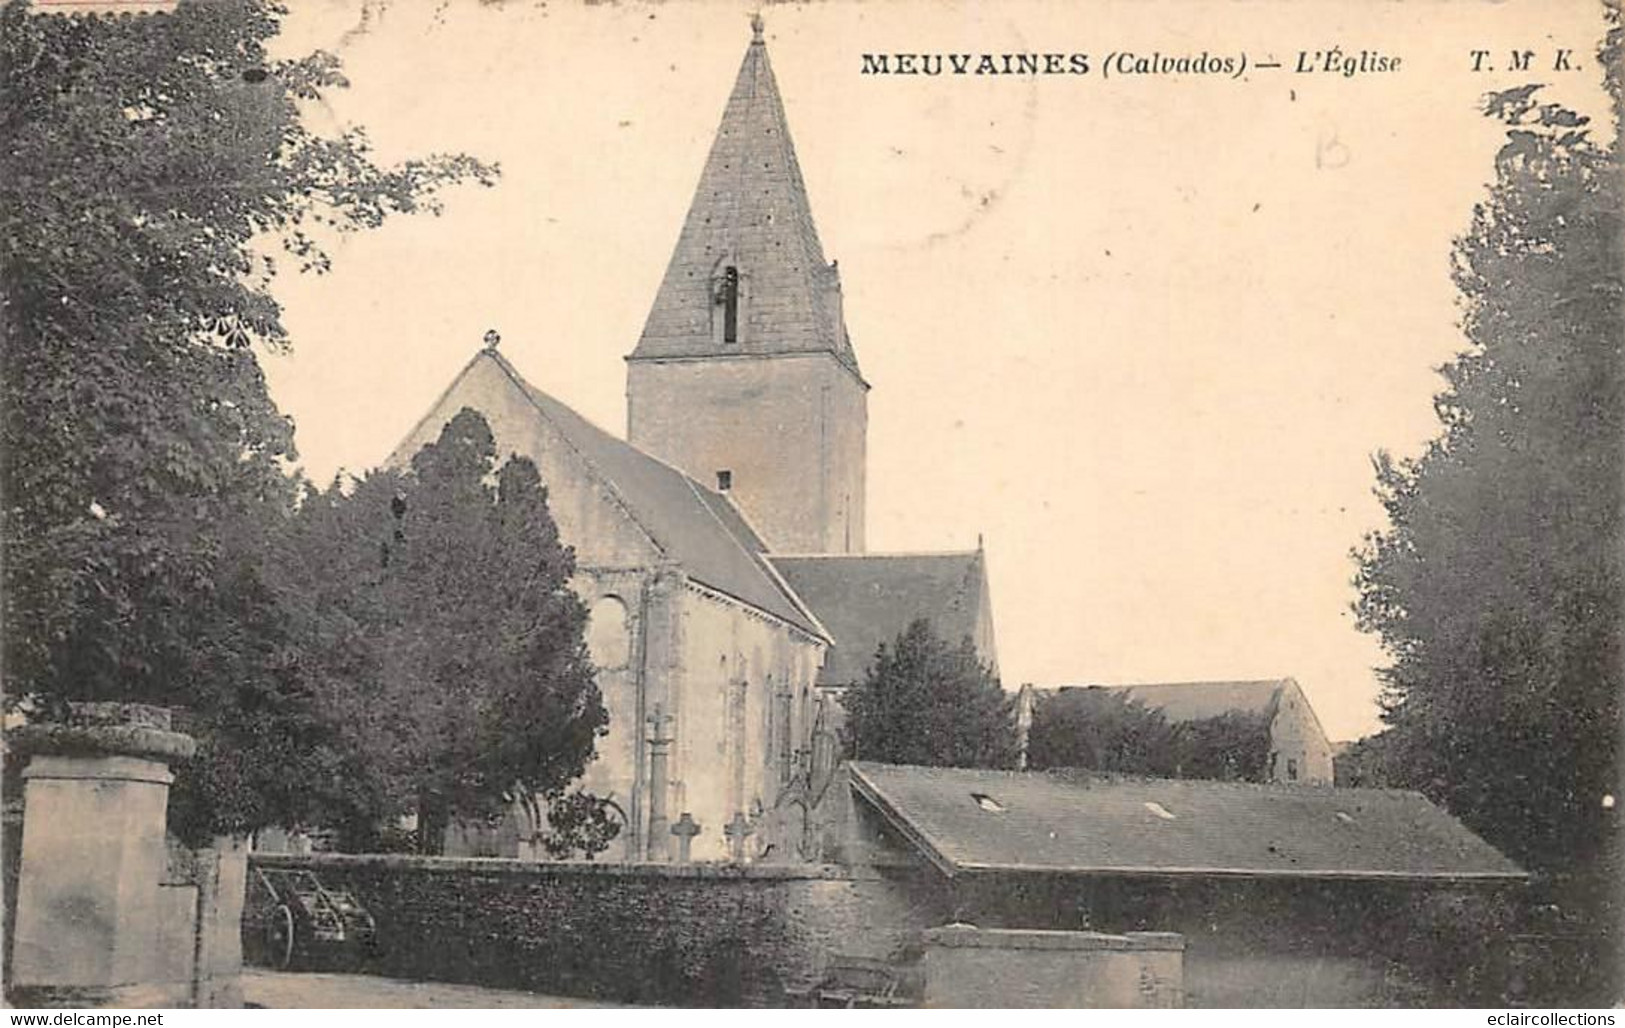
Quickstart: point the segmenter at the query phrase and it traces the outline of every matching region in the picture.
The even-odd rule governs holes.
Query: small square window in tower
[[[722,283],[721,298],[723,309],[723,341],[730,344],[738,342],[739,274],[736,266],[728,265],[725,270]]]
[[[732,475],[731,470],[718,470],[716,473],[716,486],[718,492],[727,492],[731,490],[732,482]]]

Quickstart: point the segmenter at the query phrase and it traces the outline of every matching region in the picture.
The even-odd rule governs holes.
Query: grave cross
[[[747,837],[754,833],[754,829],[745,816],[743,812],[736,812],[733,818],[723,829],[723,833],[727,839],[731,860],[736,863],[744,863],[745,844]]]
[[[677,822],[671,826],[670,833],[678,839],[679,850],[678,859],[680,863],[689,863],[691,858],[691,845],[694,837],[701,833],[702,828],[700,824],[694,821],[690,812],[684,811]]]

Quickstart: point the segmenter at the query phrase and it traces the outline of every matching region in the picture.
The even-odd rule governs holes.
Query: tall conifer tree
[[[587,611],[568,583],[575,572],[574,552],[560,542],[535,465],[521,456],[501,461],[484,417],[467,408],[445,425],[438,439],[415,454],[410,469],[376,470],[348,492],[336,487],[310,498],[300,513],[292,574],[315,583],[318,630],[328,633],[320,656],[323,703],[342,729],[345,752],[356,754],[364,777],[352,815],[361,830],[383,818],[416,810],[429,843],[448,817],[495,817],[515,800],[560,800],[594,754],[594,738],[607,722],[584,639]]]
[[[854,759],[916,765],[1005,768],[1014,766],[1016,751],[1013,697],[1003,691],[991,669],[980,660],[969,637],[955,645],[939,637],[925,618],[912,622],[890,647],[882,643],[863,683],[853,688],[843,700],[847,718],[843,731],[848,752]]]

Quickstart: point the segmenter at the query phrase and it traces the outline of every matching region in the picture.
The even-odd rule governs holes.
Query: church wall
[[[746,859],[755,859],[771,844],[777,852],[765,854],[776,860],[785,853],[772,812],[780,793],[779,755],[782,747],[798,748],[807,728],[795,701],[811,693],[821,646],[786,626],[701,587],[689,587],[681,596],[680,673],[674,681],[672,711],[676,717],[669,808],[673,822],[686,810],[702,826],[691,847],[694,861],[726,860],[730,854],[722,829],[738,812],[754,822],[745,847]],[[774,727],[775,695],[782,691],[792,699],[792,721],[788,740]]]
[[[596,669],[596,679],[608,718],[605,732],[595,740],[595,754],[581,778],[571,785],[611,802],[622,829],[598,859],[636,862],[646,857],[649,718],[657,702],[670,711],[670,681],[681,674],[681,657],[677,644],[684,576],[671,567],[657,565],[651,568],[615,569],[585,568],[570,583],[589,611],[585,639]],[[462,826],[448,832],[443,852],[449,857],[486,856],[544,860],[553,858],[528,840],[533,827],[517,808],[495,833],[480,826]]]
[[[864,542],[867,404],[865,387],[830,354],[810,354],[771,357],[629,362],[628,371],[628,438],[633,444],[679,468],[704,485],[715,486],[719,470],[731,471],[733,496],[772,550],[788,553],[863,552]]]
[[[604,733],[595,740],[595,754],[581,778],[572,785],[612,803],[612,814],[620,820],[621,832],[596,859],[638,862],[647,858],[650,720],[658,705],[664,714],[673,711],[674,682],[682,675],[681,605],[686,579],[680,571],[666,564],[647,568],[621,569],[585,568],[570,583],[588,609],[587,644],[597,671],[596,679],[609,720]],[[516,846],[500,847],[488,855],[542,860],[553,859],[543,849],[526,845],[522,838]],[[483,850],[448,845],[447,856],[487,856]]]
[[[477,360],[394,455],[390,463],[405,464],[421,446],[436,439],[445,423],[466,406],[480,411],[493,431],[499,455],[521,454],[537,464],[562,541],[576,551],[578,572],[571,585],[589,609],[589,646],[599,667],[598,682],[609,720],[607,734],[596,741],[596,755],[578,785],[615,803],[627,819],[605,858],[623,860],[641,859],[647,787],[645,719],[651,706],[663,697],[665,683],[680,665],[674,633],[682,575],[662,559],[640,527],[494,360]],[[601,622],[615,604],[624,619],[620,633],[609,632]],[[475,853],[459,839],[447,839],[449,855]],[[521,841],[512,853],[505,848],[500,855],[542,857]],[[640,699],[644,690],[652,690],[654,699]]]
[[[641,694],[645,678],[643,666],[649,622],[659,615],[665,597],[652,570],[582,570],[571,584],[588,608],[587,646],[597,669],[596,679],[609,720],[606,733],[595,740],[595,757],[578,783],[581,788],[616,805],[623,819],[620,834],[603,856],[610,859],[641,860],[642,827],[646,819],[640,805],[646,792],[643,744],[647,712]]]

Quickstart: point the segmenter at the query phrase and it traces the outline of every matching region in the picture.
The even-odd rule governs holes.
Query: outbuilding
[[[914,892],[914,905],[937,919],[988,928],[1180,933],[1185,936],[1185,1005],[1207,1007],[1373,1006],[1451,1004],[1496,993],[1486,945],[1514,908],[1527,876],[1520,868],[1419,793],[1393,790],[1118,777],[1079,772],[1020,772],[853,763],[849,767],[853,810],[842,846],[845,860],[881,867]]]

